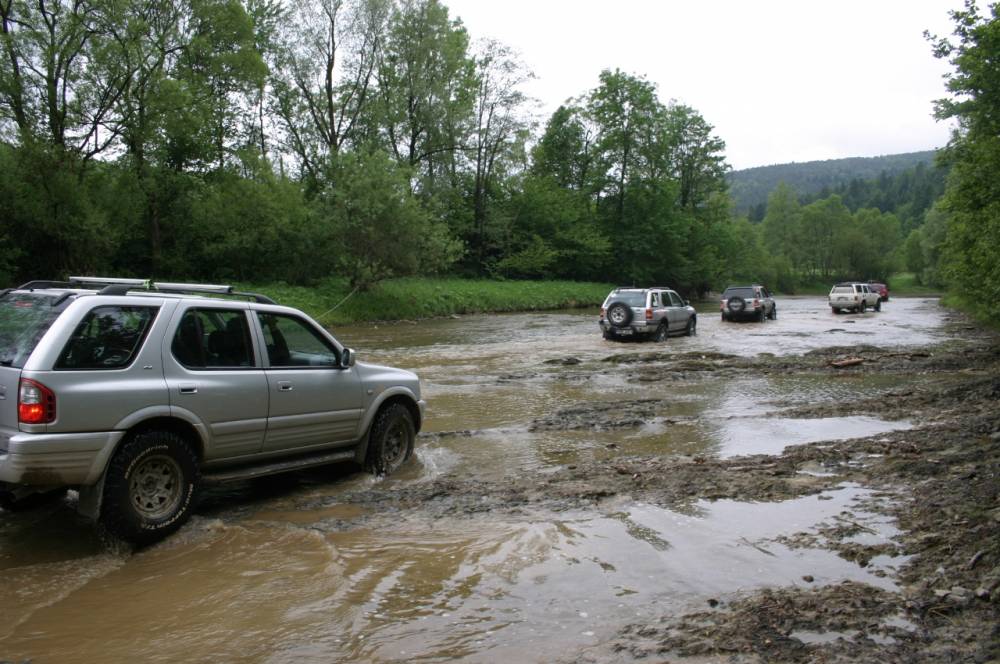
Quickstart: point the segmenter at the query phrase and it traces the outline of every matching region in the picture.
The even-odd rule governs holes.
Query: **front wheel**
[[[696,328],[697,323],[694,316],[691,316],[688,321],[685,330],[685,335],[689,337],[694,336],[697,334]]]
[[[114,454],[106,472],[99,522],[113,536],[138,545],[150,544],[176,531],[189,517],[195,505],[200,478],[197,459],[190,447],[180,436],[170,431],[154,430],[134,435]]]
[[[415,429],[409,410],[401,404],[395,403],[382,409],[377,415],[371,429],[365,467],[370,472],[379,476],[390,474],[399,468],[411,455],[414,449]]]

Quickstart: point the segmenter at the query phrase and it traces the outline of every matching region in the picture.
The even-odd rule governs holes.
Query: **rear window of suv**
[[[625,291],[610,294],[606,301],[606,305],[615,302],[623,302],[631,307],[644,307],[646,302],[646,291]]]
[[[0,365],[11,367],[22,368],[42,337],[72,299],[56,295],[24,292],[26,293],[10,293],[0,299]]]
[[[750,287],[742,287],[740,288],[731,288],[726,290],[723,294],[723,299],[727,299],[737,297],[753,299],[755,297],[754,289]]]

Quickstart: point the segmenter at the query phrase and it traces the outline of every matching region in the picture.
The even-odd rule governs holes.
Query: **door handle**
[[[278,385],[278,390],[286,392],[293,390],[293,386],[291,382],[287,381],[280,381],[276,384]]]
[[[179,387],[180,394],[197,394],[198,390],[199,389],[195,386],[188,385],[184,385]]]

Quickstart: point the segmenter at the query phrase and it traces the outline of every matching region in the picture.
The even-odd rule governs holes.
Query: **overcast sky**
[[[564,101],[595,88],[601,69],[613,69],[644,76],[656,85],[661,102],[675,99],[698,110],[727,144],[726,155],[734,169],[780,163],[900,153],[941,147],[948,141],[949,125],[932,119],[932,101],[945,95],[942,75],[952,67],[932,56],[930,44],[923,37],[924,29],[944,37],[953,31],[948,11],[962,8],[962,0],[840,0],[836,2],[809,0],[717,0],[713,1],[633,0],[442,0],[453,17],[460,17],[473,38],[494,38],[516,49],[537,77],[525,90],[538,99],[545,119]]]

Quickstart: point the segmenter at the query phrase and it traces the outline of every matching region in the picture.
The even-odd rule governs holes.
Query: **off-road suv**
[[[777,319],[776,303],[772,295],[764,286],[757,284],[743,286],[730,286],[726,288],[721,297],[721,320],[751,319],[762,322],[768,319]]]
[[[657,341],[664,341],[669,335],[682,333],[691,336],[696,334],[697,318],[695,310],[673,290],[664,287],[642,288],[620,287],[613,290],[606,298],[601,308],[599,323],[604,339],[614,339],[628,337],[651,337]]]
[[[864,314],[869,307],[877,311],[881,311],[881,296],[866,283],[854,282],[843,282],[835,285],[829,295],[828,303],[834,313],[839,314],[846,310],[849,310]]]
[[[202,484],[251,478],[350,459],[380,475],[393,471],[411,455],[425,407],[417,376],[407,371],[355,362],[355,354],[302,312],[275,303],[263,295],[236,293],[228,286],[144,282],[140,280],[71,277],[68,282],[33,282],[0,292],[0,493],[10,502],[33,492],[69,487],[79,488],[78,509],[118,537],[143,545],[173,532],[190,516]]]

